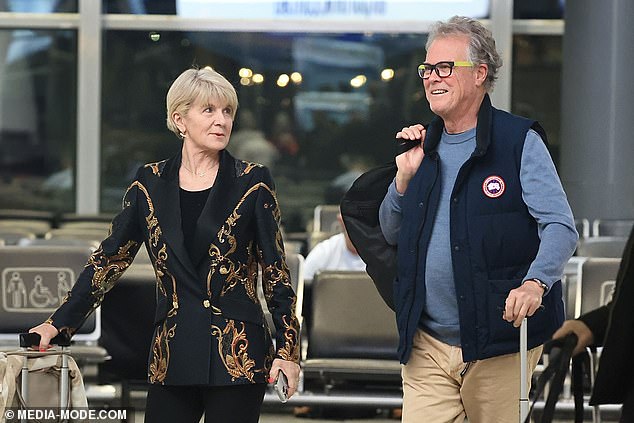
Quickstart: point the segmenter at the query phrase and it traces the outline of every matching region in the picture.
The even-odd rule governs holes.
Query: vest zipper
[[[417,233],[417,246],[419,243],[421,233],[426,221],[427,211],[429,206],[429,201],[432,192],[437,182],[440,168],[438,161],[438,154],[434,151],[431,155],[430,159],[434,160],[435,164],[435,173],[433,182],[430,186],[426,194],[425,199],[425,204],[428,204],[425,208],[425,214],[423,215],[421,223],[418,228]],[[417,258],[415,261],[414,274],[414,281],[412,301],[407,314],[408,318],[406,322],[405,333],[407,334],[409,331],[409,319],[415,299],[416,295],[417,277],[419,262]],[[417,250],[418,253],[418,247]]]

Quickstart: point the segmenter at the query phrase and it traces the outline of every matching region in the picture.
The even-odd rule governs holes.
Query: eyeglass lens
[[[431,76],[431,72],[434,70],[439,77],[444,78],[450,76],[452,72],[453,67],[451,63],[441,62],[434,65],[430,65],[426,64],[422,65],[419,70],[419,74],[423,79],[427,79]]]

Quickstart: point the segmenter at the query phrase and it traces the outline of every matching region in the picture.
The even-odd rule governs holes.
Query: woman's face
[[[184,142],[190,142],[191,146],[203,150],[212,150],[219,151],[225,148],[228,144],[232,129],[234,110],[228,105],[216,99],[208,102],[198,99],[193,104],[185,116],[175,113],[175,121],[182,133],[185,134]]]

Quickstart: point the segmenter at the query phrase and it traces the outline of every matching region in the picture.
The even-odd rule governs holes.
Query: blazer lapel
[[[180,191],[178,177],[179,165],[181,161],[181,154],[179,151],[178,155],[168,160],[161,175],[157,178],[153,179],[154,183],[153,189],[151,189],[152,200],[155,204],[155,211],[167,244],[183,265],[192,275],[196,275],[192,262],[185,247],[182,229],[182,225],[180,205]]]
[[[236,168],[235,159],[225,150],[221,151],[219,170],[213,187],[210,192],[202,212],[197,222],[194,243],[194,256],[191,257],[192,262],[197,266],[203,257],[208,257],[209,253],[209,246],[214,240],[220,229],[235,206],[237,202],[237,196],[241,195],[241,190],[237,189],[236,182]]]

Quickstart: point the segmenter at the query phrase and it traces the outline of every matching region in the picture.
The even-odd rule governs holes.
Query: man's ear
[[[475,69],[476,75],[476,86],[480,86],[484,85],[488,75],[488,65],[486,64],[478,64],[476,70]]]

